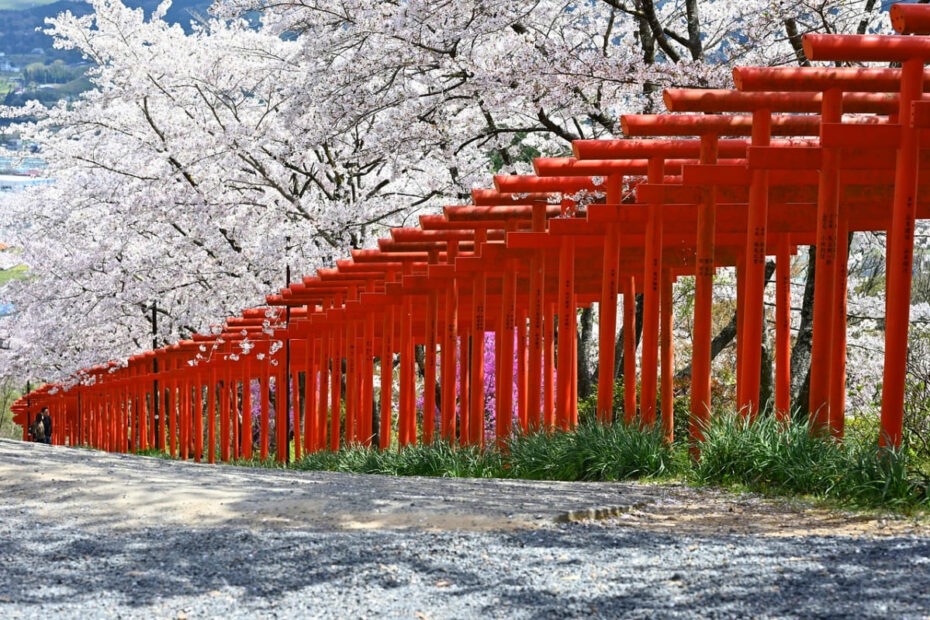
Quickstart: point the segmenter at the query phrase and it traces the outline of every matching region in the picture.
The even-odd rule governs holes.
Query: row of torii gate
[[[253,458],[253,429],[258,428],[258,456],[264,459],[293,432],[296,455],[353,443],[401,446],[437,438],[479,445],[485,442],[485,333],[494,332],[496,439],[510,437],[514,418],[526,432],[541,427],[571,429],[577,422],[577,307],[600,304],[597,417],[611,422],[618,302],[621,295],[624,334],[635,334],[635,294],[643,294],[639,406],[634,337],[624,337],[624,420],[650,426],[658,420],[669,441],[673,431],[672,282],[680,275],[695,275],[690,432],[698,441],[711,410],[711,310],[715,269],[737,267],[737,404],[746,415],[758,413],[766,257],[776,257],[774,411],[784,417],[790,411],[790,259],[800,245],[817,245],[809,409],[815,426],[841,437],[844,423],[848,232],[887,231],[885,350],[880,442],[901,444],[915,219],[930,217],[930,184],[918,184],[918,172],[930,163],[930,100],[923,100],[930,41],[930,30],[929,6],[896,4],[890,10],[895,36],[804,35],[803,48],[809,60],[895,64],[896,68],[735,68],[736,90],[673,89],[663,93],[669,114],[622,116],[623,140],[576,140],[573,158],[536,158],[535,175],[495,177],[495,190],[474,190],[472,205],[445,207],[441,215],[420,216],[418,228],[397,228],[373,250],[353,251],[352,257],[266,298],[267,305],[226,320],[221,330],[79,373],[71,386],[49,384],[24,396],[13,407],[20,425],[47,406],[55,420],[52,442],[118,451],[158,448],[194,460]],[[425,347],[421,418],[417,414],[416,345]],[[396,428],[392,427],[395,353],[399,361]],[[259,384],[258,420],[253,420],[252,385]]]

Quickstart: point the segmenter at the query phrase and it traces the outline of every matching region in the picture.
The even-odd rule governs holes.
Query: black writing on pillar
[[[563,305],[562,320],[560,320],[561,325],[565,327],[566,330],[571,328],[570,313],[573,312],[573,303],[570,295],[565,295],[565,299],[563,301]],[[566,278],[563,283],[566,291],[571,290],[571,278]]]
[[[822,216],[821,223],[821,230],[822,240],[818,248],[818,255],[826,264],[830,265],[835,259],[836,237],[835,232],[837,219],[835,214],[831,213],[827,213]]]
[[[532,344],[536,347],[542,347],[542,332],[543,314],[542,301],[544,293],[542,279],[542,274],[537,280],[533,310],[531,318],[531,328]],[[537,270],[541,274],[542,270]]]
[[[786,269],[784,274],[782,278],[782,284],[785,288],[786,291],[790,285],[790,270]],[[786,330],[790,329],[790,312],[786,312],[782,318],[782,327]],[[789,307],[790,305],[790,294],[789,296]],[[778,301],[781,303],[781,300]]]
[[[907,212],[905,220],[903,247],[903,251],[902,271],[910,277],[912,270],[913,247],[914,227],[914,217],[913,213],[914,201],[914,195],[910,193],[907,197]]]
[[[754,239],[752,249],[752,260],[754,264],[763,264],[765,261],[765,242],[766,228],[763,226],[757,226],[754,230]]]
[[[699,257],[697,260],[698,276],[712,277],[714,273],[713,257]]]

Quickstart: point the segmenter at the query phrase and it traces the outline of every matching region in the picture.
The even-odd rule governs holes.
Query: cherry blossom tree
[[[728,87],[731,67],[740,64],[806,64],[799,42],[804,31],[874,32],[888,21],[874,0],[774,1],[532,0],[295,1],[221,0],[213,7],[214,18],[197,24],[190,34],[164,21],[167,3],[148,16],[115,0],[90,0],[95,12],[82,18],[65,13],[48,23],[59,47],[77,50],[96,65],[90,74],[96,89],[51,109],[3,110],[2,115],[35,115],[39,120],[19,127],[27,139],[40,144],[55,183],[18,195],[2,209],[2,227],[33,277],[6,285],[2,293],[18,310],[6,321],[12,347],[0,355],[7,372],[55,379],[112,357],[123,357],[150,347],[149,307],[157,301],[161,343],[183,337],[263,300],[265,294],[283,285],[285,264],[298,274],[329,264],[352,248],[366,247],[389,227],[413,222],[415,215],[467,199],[470,188],[488,185],[495,172],[527,172],[533,155],[567,155],[573,139],[618,137],[620,114],[661,110],[657,97],[664,86]]]

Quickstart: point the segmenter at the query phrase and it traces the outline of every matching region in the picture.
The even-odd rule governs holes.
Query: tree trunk
[[[582,309],[580,319],[580,330],[578,346],[577,368],[578,380],[578,396],[579,400],[584,400],[591,394],[593,382],[591,373],[588,362],[593,334],[593,324],[594,312],[593,307],[589,306]]]
[[[656,43],[650,26],[647,19],[641,17],[638,21],[638,30],[637,34],[640,42],[644,64],[648,66],[655,64],[655,51]],[[655,102],[653,95],[658,89],[654,82],[645,81],[642,86],[642,92],[644,96],[644,114],[652,113]],[[634,0],[634,7],[639,13],[643,14],[643,0]]]
[[[703,50],[701,38],[700,18],[698,4],[698,0],[686,0],[687,27],[688,31],[688,48],[694,61],[703,60]]]
[[[718,333],[712,340],[711,347],[711,362],[736,338],[737,332],[737,312],[734,310],[730,320]],[[775,271],[775,262],[771,260],[767,260],[765,267],[764,287],[768,285]],[[692,367],[690,363],[684,368],[675,374],[676,379],[690,379],[692,371]]]
[[[774,367],[772,353],[764,340],[762,346],[760,387],[759,404],[760,412],[769,410],[773,407],[774,401]]]
[[[615,382],[623,377],[624,359],[624,340],[625,336],[624,331],[621,327],[615,343],[615,367],[614,374]],[[636,297],[635,315],[636,339],[636,345],[638,346],[642,336],[643,300],[643,295],[639,293]]]
[[[798,30],[797,23],[794,17],[784,20],[785,28],[789,43],[794,51],[797,61],[800,66],[811,66],[809,61],[804,54],[801,36]]]
[[[425,345],[415,345],[414,350],[415,364],[417,375],[420,379],[425,379]]]
[[[814,285],[815,281],[816,247],[811,244],[808,255],[808,266],[801,312],[801,317],[798,335],[791,353],[791,378],[792,406],[801,415],[806,416],[809,409],[810,369],[813,319]]]

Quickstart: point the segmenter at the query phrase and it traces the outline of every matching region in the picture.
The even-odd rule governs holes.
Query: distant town
[[[49,182],[49,179],[43,177],[44,170],[47,166],[46,162],[38,156],[29,153],[29,149],[14,150],[17,145],[14,141],[12,149],[8,148],[0,149],[0,192],[16,191],[32,185]]]
[[[7,106],[20,106],[31,100],[37,100],[47,105],[51,105],[61,100],[68,100],[91,87],[89,80],[85,77],[85,73],[90,64],[82,62],[71,66],[61,59],[50,60],[45,57],[40,48],[29,54],[8,55],[0,51],[0,101]]]

